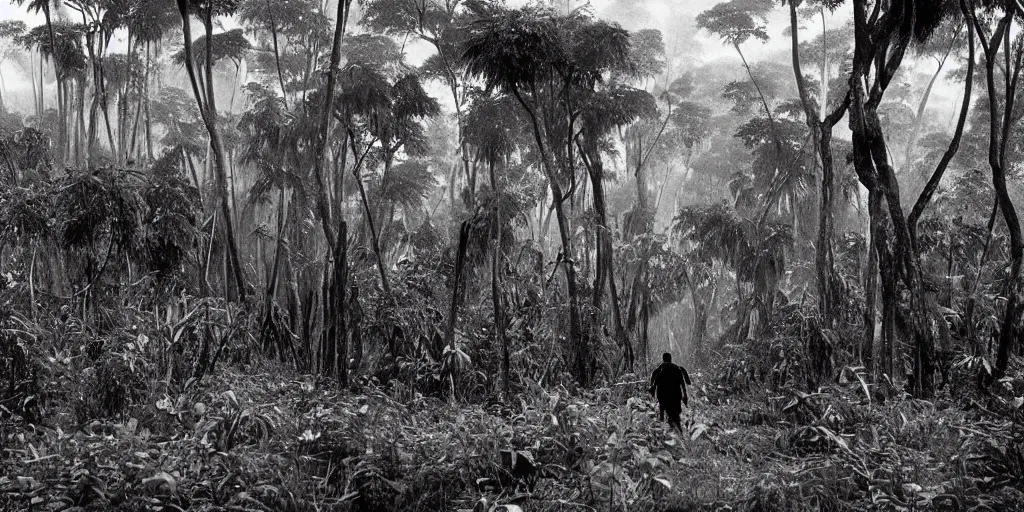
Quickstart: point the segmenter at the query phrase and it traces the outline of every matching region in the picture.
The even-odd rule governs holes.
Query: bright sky
[[[673,46],[693,64],[703,63],[722,58],[739,62],[733,50],[705,32],[696,29],[693,20],[696,15],[716,4],[719,0],[590,0],[591,10],[600,17],[618,22],[628,29],[654,28],[662,31],[668,52],[673,52]],[[779,58],[789,58],[785,53],[789,41],[782,31],[789,24],[785,10],[779,9],[770,21],[768,33],[773,38],[767,45],[756,41],[746,43],[743,48],[749,59],[754,61],[775,55]],[[31,89],[26,76],[9,63],[4,63],[0,69],[5,87],[5,99],[11,98],[10,104],[31,103]],[[25,8],[13,6],[11,0],[0,0],[0,20],[19,19],[25,21],[30,27],[43,23],[42,15],[29,15]],[[414,46],[407,47],[409,63],[418,64],[428,55],[427,50]],[[556,4],[564,4],[567,9],[579,7],[586,2],[579,0],[555,0]],[[528,0],[506,0],[509,5],[525,4]],[[119,48],[124,42],[115,40],[113,51],[124,51]],[[815,26],[805,37],[810,38],[817,31]],[[225,20],[225,26],[233,26],[232,20]]]

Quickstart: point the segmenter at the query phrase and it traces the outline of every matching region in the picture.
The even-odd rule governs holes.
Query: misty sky
[[[716,38],[696,28],[693,17],[722,0],[590,0],[590,9],[599,17],[618,22],[626,29],[633,30],[651,28],[660,30],[663,34],[667,52],[670,56],[674,54],[688,67],[719,59],[735,60],[738,67],[740,62],[732,49],[725,46]],[[772,39],[767,45],[754,40],[744,45],[744,51],[748,58],[754,61],[767,58],[787,58],[788,37],[782,31],[788,24],[786,12],[780,8],[769,23],[769,34]],[[13,103],[30,102],[31,94],[26,76],[9,63],[5,63],[0,70],[3,74],[5,89]],[[25,8],[13,6],[9,0],[0,0],[0,19],[21,19],[31,27],[43,23],[42,16],[28,14]],[[415,65],[421,63],[429,54],[429,49],[422,45],[406,46],[409,62]],[[563,5],[568,9],[582,6],[585,2],[578,0],[554,0],[554,7],[559,8]],[[124,39],[115,38],[109,52],[123,52]],[[813,26],[808,28],[804,38],[809,39],[818,33],[820,26]],[[525,4],[528,0],[507,0],[508,4],[513,6]],[[224,25],[229,28],[235,24],[230,20],[225,20]],[[828,24],[835,25],[841,20],[831,19]]]

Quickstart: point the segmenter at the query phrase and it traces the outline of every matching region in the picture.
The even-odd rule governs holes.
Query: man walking
[[[659,419],[663,418],[666,413],[668,414],[668,423],[682,434],[681,420],[682,404],[688,404],[688,398],[686,386],[691,384],[690,379],[685,369],[672,363],[671,353],[663,353],[663,362],[653,373],[651,381],[650,394],[657,397],[659,404]]]

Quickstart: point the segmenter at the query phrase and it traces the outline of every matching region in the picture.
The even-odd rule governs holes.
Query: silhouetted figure
[[[670,353],[663,353],[663,362],[653,373],[651,381],[650,394],[657,397],[659,404],[659,420],[663,419],[667,412],[670,426],[675,427],[681,434],[682,430],[680,417],[683,403],[688,404],[688,398],[686,386],[690,384],[690,379],[685,369],[672,363]]]

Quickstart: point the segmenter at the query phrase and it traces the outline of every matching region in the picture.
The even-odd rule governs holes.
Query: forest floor
[[[615,510],[658,511],[681,510],[1024,510],[1024,486],[1020,412],[1001,414],[967,396],[925,402],[904,397],[867,402],[860,384],[838,385],[821,394],[747,392],[729,397],[705,386],[692,391],[687,432],[679,436],[657,420],[655,407],[642,379],[578,394],[532,387],[503,404],[477,405],[424,398],[398,386],[386,394],[376,387],[344,392],[270,365],[243,371],[226,367],[175,397],[151,391],[115,420],[78,425],[72,400],[52,414],[43,426],[28,426],[9,419],[0,422],[0,510],[422,510]],[[518,451],[515,464],[507,451]]]

